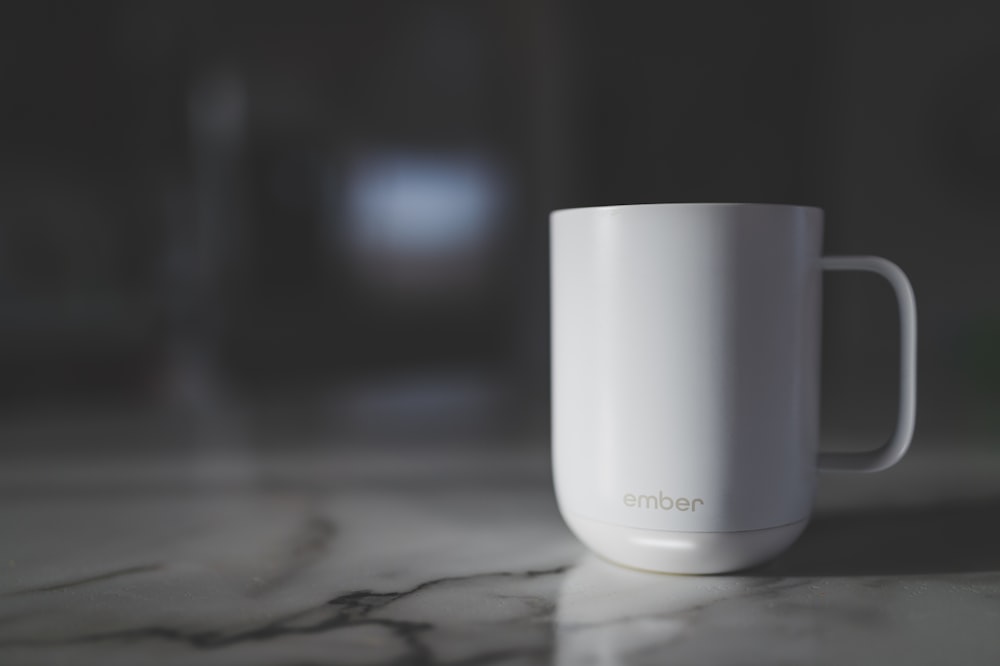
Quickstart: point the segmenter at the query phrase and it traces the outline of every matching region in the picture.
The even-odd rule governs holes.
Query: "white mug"
[[[551,214],[553,433],[554,482],[561,515],[577,537],[604,558],[636,568],[674,573],[717,573],[750,567],[774,556],[798,538],[811,515],[817,470],[879,471],[896,463],[907,450],[914,430],[916,375],[916,308],[912,288],[901,269],[878,256],[821,257],[823,210],[787,205],[709,204],[628,205],[560,210]],[[901,342],[899,417],[894,434],[882,447],[865,453],[818,453],[820,364],[821,276],[823,270],[868,270],[888,279],[899,303]]]

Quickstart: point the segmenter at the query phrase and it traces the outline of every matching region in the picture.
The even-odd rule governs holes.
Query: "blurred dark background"
[[[741,2],[193,2],[144,0],[116,2],[11,2],[0,7],[0,427],[0,451],[21,456],[56,440],[85,453],[116,441],[139,453],[176,445],[194,432],[221,432],[263,447],[360,440],[548,443],[548,212],[554,208],[617,203],[736,201],[810,204],[827,210],[826,252],[884,255],[908,271],[917,293],[921,328],[918,446],[995,445],[1000,429],[1000,342],[998,189],[1000,165],[1000,6],[995,3]],[[837,275],[826,279],[823,413],[825,434],[874,445],[894,424],[898,359],[896,312],[889,287],[873,277]]]

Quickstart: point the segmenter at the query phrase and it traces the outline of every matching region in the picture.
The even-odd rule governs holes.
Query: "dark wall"
[[[994,441],[1000,430],[1000,324],[997,209],[1000,129],[1000,8],[993,3],[922,3],[182,2],[4,3],[0,21],[0,419],[60,418],[60,414],[281,404],[290,416],[367,434],[389,430],[416,436],[545,433],[548,416],[547,212],[553,208],[598,204],[674,201],[800,202],[827,209],[827,252],[885,255],[908,271],[916,289],[921,320],[921,435],[929,442],[961,438]],[[892,427],[896,380],[896,319],[888,287],[861,275],[826,280],[824,412],[827,431],[877,437]]]

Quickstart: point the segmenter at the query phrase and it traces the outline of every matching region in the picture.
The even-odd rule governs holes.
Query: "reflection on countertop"
[[[207,457],[185,454],[49,461],[29,456],[0,470],[0,662],[8,665],[53,663],[356,664],[909,663],[1000,664],[1000,536],[993,527],[1000,512],[1000,454],[973,449],[950,454],[915,451],[900,467],[880,475],[823,477],[817,515],[800,542],[776,561],[741,575],[700,577],[656,575],[619,568],[588,554],[562,525],[552,496],[546,447],[538,445],[470,446],[439,450],[349,446],[273,449],[265,455],[222,449]]]

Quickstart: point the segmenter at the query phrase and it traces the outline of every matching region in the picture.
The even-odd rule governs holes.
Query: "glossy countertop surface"
[[[115,456],[22,456],[6,461],[0,479],[0,664],[27,664],[825,664],[998,664],[1000,651],[1000,452],[984,447],[947,451],[918,445],[899,467],[879,475],[822,477],[816,516],[803,538],[786,554],[762,568],[735,575],[700,577],[657,575],[623,569],[588,554],[563,525],[555,507],[545,442],[442,447],[366,446],[330,441],[322,446],[256,453],[229,447]]]

